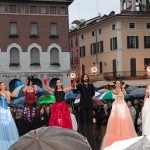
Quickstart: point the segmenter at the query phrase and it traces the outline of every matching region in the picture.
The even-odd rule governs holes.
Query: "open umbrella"
[[[145,136],[143,137],[139,140],[131,145],[124,150],[149,150],[150,148],[150,143],[149,139]]]
[[[11,96],[12,97],[21,97],[25,96],[23,90],[25,87],[25,85],[21,85],[19,86],[12,91]],[[37,87],[38,90],[36,94],[40,96],[45,95],[50,95],[49,91],[46,90],[38,86]]]
[[[115,142],[110,146],[105,148],[105,150],[150,150],[150,137],[149,135],[147,136],[141,136],[134,138],[132,138],[128,139]]]
[[[126,90],[127,93],[129,93],[136,89],[138,89],[138,87],[134,86],[129,86]]]
[[[38,104],[46,104],[55,103],[56,101],[55,96],[51,95],[47,96],[42,96],[38,98]]]
[[[21,85],[19,86],[12,91],[11,96],[12,97],[23,97],[24,95],[23,89],[25,88],[25,85]]]
[[[112,91],[108,91],[106,92],[99,96],[101,97],[97,98],[100,100],[107,100],[114,99],[113,92]]]
[[[103,105],[104,103],[98,99],[98,98],[101,93],[97,92],[95,92],[95,94],[92,98],[93,105]],[[78,104],[80,101],[80,95],[81,97],[80,93],[76,98],[74,102],[74,104]]]
[[[25,103],[25,96],[21,97],[15,98],[10,102],[9,106],[13,107],[14,108],[23,108]]]
[[[21,138],[8,149],[10,150],[91,150],[91,148],[87,140],[87,139],[77,132],[69,129],[66,129],[53,126],[55,127],[42,127],[38,129],[36,129],[36,131],[33,130],[26,134],[21,137],[19,137]]]
[[[95,105],[104,105],[104,102],[93,98],[92,101],[94,106]]]
[[[67,92],[65,95],[65,100],[67,101],[71,99],[76,99],[76,98],[78,94],[77,93],[73,93],[71,90],[71,92]]]
[[[101,89],[97,92],[104,93],[108,91],[108,89]]]
[[[140,88],[136,89],[129,93],[129,95],[134,97],[135,98],[140,98],[144,97],[146,89],[147,88]]]
[[[17,87],[22,85],[24,84],[20,81],[18,79],[15,83],[14,87],[17,88]]]
[[[126,94],[124,98],[126,101],[131,100],[135,99],[133,98],[135,97],[128,95],[130,94]]]

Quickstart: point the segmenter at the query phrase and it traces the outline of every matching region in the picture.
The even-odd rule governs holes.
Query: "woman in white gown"
[[[144,101],[144,105],[142,111],[142,135],[150,135],[150,85],[148,86],[147,87],[145,94]]]

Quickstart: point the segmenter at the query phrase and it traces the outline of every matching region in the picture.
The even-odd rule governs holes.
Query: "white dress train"
[[[142,135],[150,135],[150,90],[147,90],[149,91],[145,91],[149,93],[149,98],[146,99],[144,105],[142,109]]]

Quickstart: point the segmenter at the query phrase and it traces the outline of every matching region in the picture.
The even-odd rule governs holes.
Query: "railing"
[[[147,72],[145,71],[122,71],[120,72],[112,72],[104,73],[103,75],[104,79],[108,80],[117,79],[122,79],[137,78],[142,79],[147,78]]]

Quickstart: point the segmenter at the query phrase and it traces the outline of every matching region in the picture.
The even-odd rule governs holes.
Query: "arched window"
[[[50,51],[50,64],[53,65],[60,65],[59,58],[59,52],[57,48],[52,48]]]
[[[20,59],[19,50],[16,48],[14,47],[10,49],[10,65],[20,65]]]
[[[31,65],[40,65],[40,54],[38,49],[36,48],[32,48],[30,52],[30,55]]]

